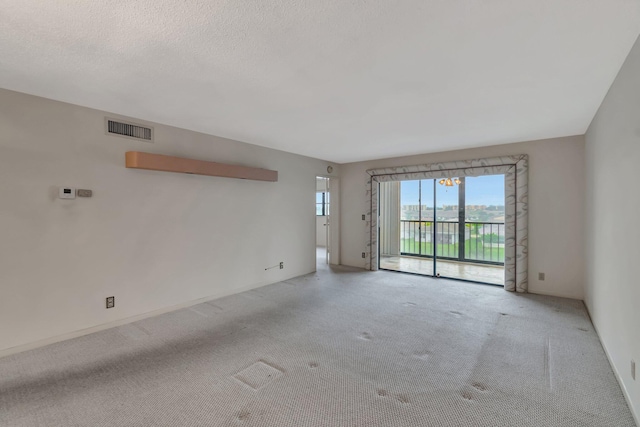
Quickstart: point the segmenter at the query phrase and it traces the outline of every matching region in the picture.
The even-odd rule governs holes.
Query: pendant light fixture
[[[443,185],[447,187],[454,187],[452,186],[457,185],[461,184],[461,183],[460,179],[456,177],[457,178],[444,178],[439,181],[439,184]]]

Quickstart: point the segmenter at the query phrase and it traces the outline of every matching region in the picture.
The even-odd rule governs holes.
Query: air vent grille
[[[107,119],[107,134],[114,134],[147,141],[152,141],[152,128],[145,127],[128,123],[120,122],[113,120]]]

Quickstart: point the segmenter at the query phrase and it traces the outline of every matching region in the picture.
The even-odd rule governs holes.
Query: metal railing
[[[434,221],[401,220],[400,237],[400,247],[402,255],[433,257],[434,247],[438,258],[504,265],[505,224],[492,222],[465,222],[462,234],[459,223],[451,221],[437,221],[434,228]],[[460,241],[464,243],[461,248]]]

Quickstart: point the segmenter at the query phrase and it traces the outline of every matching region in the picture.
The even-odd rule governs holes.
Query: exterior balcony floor
[[[437,259],[437,273],[442,277],[490,284],[504,286],[504,266],[500,265],[491,265],[456,261],[441,259]],[[407,256],[395,256],[381,255],[379,266],[382,269],[430,276],[434,276],[433,267],[433,259]]]

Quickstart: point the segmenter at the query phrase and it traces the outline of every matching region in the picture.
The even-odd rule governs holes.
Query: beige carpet
[[[513,295],[499,288],[388,272],[373,273],[341,268],[330,270],[324,266],[318,273],[54,345],[0,359],[0,426],[483,426],[634,426],[632,417],[581,302],[550,297]]]

